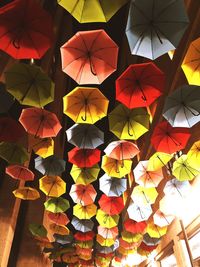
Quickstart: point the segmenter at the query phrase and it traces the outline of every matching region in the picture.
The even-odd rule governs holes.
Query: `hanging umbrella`
[[[102,168],[108,175],[112,177],[119,178],[123,177],[131,172],[132,160],[124,160],[122,161],[111,158],[104,155],[102,158]]]
[[[134,248],[138,247],[141,242],[140,241],[138,242],[128,242],[121,238],[119,239],[120,247],[128,250],[136,249]]]
[[[117,178],[113,178],[109,176],[106,174],[104,174],[99,180],[99,189],[105,194],[109,197],[118,197],[120,196],[126,191],[127,187],[127,179],[123,178],[119,179]]]
[[[153,0],[147,1],[136,0],[132,0],[130,6],[128,20],[126,28],[126,33],[128,40],[131,52],[134,55],[139,55],[153,60],[162,55],[176,48],[178,45],[189,23],[187,15],[185,10],[184,1],[180,0],[176,1],[173,1],[169,3],[160,1],[154,2]]]
[[[57,197],[59,198],[49,198],[44,204],[46,212],[47,211],[49,211],[55,213],[65,212],[68,208],[69,210],[70,205],[68,200],[61,197]]]
[[[36,137],[44,138],[57,136],[58,133],[62,127],[56,115],[53,113],[49,111],[43,109],[37,108],[25,108],[27,109],[23,109],[19,119],[20,122],[28,133],[33,135]]]
[[[157,245],[153,246],[147,246],[143,241],[140,245],[140,248],[143,250],[150,252],[156,249],[157,247]]]
[[[151,237],[155,238],[159,238],[166,234],[167,230],[167,226],[161,227],[160,227],[156,225],[152,222],[150,223],[148,223],[147,226],[146,231],[149,235]]]
[[[48,157],[43,159],[44,158],[39,157],[35,158],[35,169],[37,170],[44,175],[55,176],[53,175],[58,175],[65,171],[66,163],[64,160],[60,159],[57,157],[53,155]]]
[[[14,102],[14,98],[5,90],[5,86],[4,84],[0,82],[0,114],[5,113],[7,113],[13,104]]]
[[[97,243],[96,245],[96,249],[99,253],[108,254],[113,252],[114,250],[114,245],[109,247],[103,246],[101,246],[101,245]]]
[[[35,223],[31,223],[30,225],[29,223],[29,230],[33,236],[40,237],[46,237],[47,235],[47,231],[45,227],[43,225]]]
[[[152,210],[151,206],[149,205],[145,205],[145,206],[140,205],[140,206],[135,203],[132,202],[129,206],[127,210],[130,220],[131,219],[137,222],[145,221],[148,220],[148,219],[151,215],[153,211]]]
[[[162,169],[161,169],[154,171],[149,171],[147,170],[148,166],[148,160],[144,161],[140,161],[134,169],[133,171],[135,180],[135,182],[144,187],[148,188],[153,187],[157,187],[163,178]]]
[[[68,154],[68,161],[73,164],[81,168],[91,167],[98,163],[100,161],[100,157],[101,151],[97,149],[80,149],[76,147],[75,148],[69,151]]]
[[[191,189],[190,183],[187,181],[180,181],[175,178],[174,178],[170,180],[166,183],[166,184],[163,190],[163,191],[165,195],[174,196],[181,198],[186,197],[189,193]]]
[[[118,228],[116,226],[109,229],[110,228],[103,227],[99,225],[97,228],[98,232],[98,235],[102,236],[105,239],[115,239],[118,235]]]
[[[0,120],[0,141],[9,142],[17,142],[19,139],[24,137],[25,133],[24,129],[23,128],[18,122],[13,119],[9,117],[1,117]]]
[[[14,196],[17,198],[24,200],[35,200],[39,198],[40,196],[39,192],[35,189],[30,187],[19,187],[19,188],[13,191]]]
[[[74,216],[75,216],[80,219],[82,220],[82,219],[86,220],[84,219],[89,219],[96,215],[97,208],[95,204],[91,204],[86,206],[82,206],[81,204],[76,204],[73,208],[73,212]]]
[[[76,234],[74,234],[74,238],[77,240],[82,241],[88,241],[93,239],[95,235],[95,233],[93,231],[89,231],[85,233],[81,232],[76,232]]]
[[[154,224],[160,227],[164,227],[170,225],[173,220],[174,220],[175,216],[171,215],[165,215],[162,211],[158,209],[154,214],[153,217]]]
[[[30,65],[22,63],[16,63],[9,68],[5,73],[5,77],[6,87],[7,91],[12,95],[18,100],[20,104],[25,105],[37,107],[42,107],[46,105],[54,100],[54,84],[51,80],[41,69],[41,68],[35,65]]]
[[[193,165],[191,161],[190,162],[189,164],[188,160],[187,155],[183,155],[177,159],[173,164],[172,173],[178,180],[182,181],[193,180],[196,176],[200,174],[200,166],[197,168]]]
[[[112,228],[118,225],[119,217],[119,215],[109,215],[105,213],[105,212],[100,209],[98,209],[97,212],[96,219],[98,222],[100,226],[108,228]]]
[[[60,225],[53,223],[49,225],[49,229],[55,234],[64,235],[68,235],[70,233],[69,229],[65,226],[64,225]]]
[[[154,204],[158,195],[158,194],[157,190],[153,187],[149,188],[147,188],[140,186],[135,186],[131,195],[131,197],[134,202],[135,203],[139,205]]]
[[[93,124],[107,115],[108,104],[109,102],[107,98],[101,93],[99,89],[95,88],[81,87],[77,87],[65,96],[63,98],[63,112],[68,116],[74,121],[77,123],[82,123]]]
[[[97,234],[96,236],[96,240],[101,246],[105,246],[109,247],[113,245],[114,245],[115,241],[114,239],[110,238],[106,238],[106,239],[101,236],[102,235]]]
[[[47,196],[52,197],[58,197],[62,195],[66,192],[66,185],[65,181],[60,178],[62,177],[56,176],[43,176],[43,177],[39,179],[39,186],[40,190],[46,194]]]
[[[174,156],[166,153],[160,152],[156,152],[149,158],[147,170],[150,171],[156,171],[160,169],[166,165],[173,157]]]
[[[70,244],[73,240],[73,236],[71,234],[67,235],[62,236],[64,235],[54,234],[53,237],[54,237],[56,242],[62,245]]]
[[[57,224],[62,225],[67,225],[70,221],[66,214],[64,213],[60,213],[62,212],[58,213],[48,212],[47,217],[48,215],[49,220]]]
[[[66,131],[67,137],[68,142],[82,149],[94,149],[103,144],[104,140],[104,133],[98,129],[95,125],[85,124],[76,124],[74,125]]]
[[[145,232],[147,225],[148,224],[144,221],[140,222],[137,222],[131,219],[126,219],[124,223],[124,226],[125,230],[134,234],[143,233]]]
[[[124,106],[120,104],[108,115],[109,121],[109,125],[110,131],[120,139],[123,139],[136,140],[141,136],[147,132],[149,128],[149,115],[146,110],[147,109],[141,108],[133,109],[129,109]]]
[[[80,204],[84,206],[90,205],[90,204],[94,203],[97,193],[93,186],[91,184],[85,185],[77,184],[73,184],[71,187],[69,194],[71,197],[74,203],[76,203]]]
[[[82,255],[91,255],[93,251],[91,248],[87,248],[89,249],[84,248],[76,247],[76,254],[79,255],[79,254]]]
[[[129,249],[129,250],[122,248],[124,247],[119,247],[118,250],[118,252],[126,258],[129,256],[127,255],[132,255],[136,253],[136,249],[135,248],[133,249]]]
[[[85,248],[92,248],[93,246],[93,240],[89,240],[91,241],[80,241],[76,242],[76,247]]]
[[[163,115],[168,122],[173,126],[171,127],[183,127],[190,128],[200,121],[200,88],[199,86],[189,85],[183,85],[177,89],[169,96],[166,99],[163,111]]]
[[[136,242],[134,243],[141,241],[141,240],[143,236],[143,235],[139,233],[135,234],[132,233],[127,231],[122,231],[121,235],[123,240],[129,243],[131,243]]]
[[[184,149],[191,135],[189,130],[185,128],[173,128],[168,122],[164,121],[159,123],[158,123],[154,129],[151,139],[151,142],[156,151],[172,154],[173,153],[181,150]]]
[[[146,233],[146,235],[145,233],[143,237],[143,241],[146,245],[150,246],[154,246],[158,245],[161,241],[161,238],[156,238],[150,237],[148,233]]]
[[[82,232],[88,232],[93,230],[94,224],[91,220],[87,219],[81,219],[81,220],[78,218],[74,216],[73,217],[71,223],[76,230]]]
[[[19,59],[35,58],[38,59],[42,57],[51,46],[53,41],[54,36],[53,31],[53,23],[50,14],[41,7],[38,3],[33,0],[17,0],[11,2],[1,9],[0,28],[0,49],[4,51],[14,58]]]
[[[96,164],[89,168],[81,168],[75,165],[73,165],[71,170],[70,173],[73,179],[76,184],[81,184],[86,185],[91,183],[97,179],[100,169],[98,165]]]
[[[191,162],[195,167],[199,168],[200,164],[200,141],[198,141],[194,143],[187,154],[187,162],[189,163]]]
[[[144,107],[151,105],[162,93],[164,89],[164,83],[165,77],[163,72],[152,62],[137,64],[133,64],[128,67],[121,75],[116,81],[116,99],[127,107],[131,109],[133,108]]]
[[[43,158],[46,158],[53,155],[54,153],[54,140],[51,138],[38,138],[31,135],[28,136],[29,149],[31,149],[35,152],[34,153]]]
[[[100,84],[117,69],[118,47],[116,43],[110,38],[104,30],[100,29],[99,30],[85,31],[78,32],[69,40],[61,47],[62,70],[72,78],[79,84]]]
[[[19,180],[29,181],[33,181],[34,180],[34,176],[35,176],[33,172],[26,167],[21,165],[10,165],[6,167],[5,172],[7,174],[13,178]]]
[[[14,164],[14,163],[18,164],[22,164],[28,160],[28,154],[26,150],[23,146],[20,145],[15,143],[1,142],[0,145],[0,157],[5,160],[10,164]]]
[[[123,199],[122,197],[108,197],[107,195],[103,194],[98,202],[101,210],[103,211],[109,215],[117,215],[121,213],[124,208],[124,204]]]
[[[199,70],[200,62],[200,38],[197,38],[197,39],[192,42],[191,42],[181,66],[184,72],[189,84],[196,85],[200,86],[200,79],[199,81],[200,73],[200,68]]]

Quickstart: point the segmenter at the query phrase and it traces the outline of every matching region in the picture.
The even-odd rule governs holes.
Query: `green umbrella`
[[[23,105],[27,105],[37,107],[42,107],[46,105],[54,100],[54,84],[48,76],[42,71],[40,67],[34,65],[30,65],[22,63],[15,64],[5,72],[6,86],[7,91],[11,94]]]
[[[44,204],[45,208],[45,210],[55,213],[64,212],[68,209],[69,209],[70,205],[68,200],[61,197],[57,198],[51,198],[47,200]]]
[[[29,223],[29,231],[30,231],[32,235],[42,237],[46,237],[47,235],[47,231],[45,227],[43,225],[35,223],[31,223],[30,225]]]
[[[0,157],[7,161],[10,164],[16,163],[18,164],[22,164],[26,161],[27,161],[29,157],[28,158],[28,153],[24,147],[20,145],[15,143],[1,142],[0,145]]]

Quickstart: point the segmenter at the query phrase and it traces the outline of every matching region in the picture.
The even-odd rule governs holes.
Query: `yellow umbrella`
[[[77,218],[82,219],[89,219],[96,215],[97,208],[95,204],[91,204],[86,206],[82,206],[81,204],[76,204],[73,208],[73,213]]]
[[[99,225],[104,226],[102,227],[110,228],[114,227],[118,225],[119,217],[119,215],[112,215],[112,216],[107,214],[100,209],[98,209],[96,217],[97,222],[98,220]]]
[[[184,72],[189,84],[200,86],[200,67],[199,69],[200,63],[200,38],[194,40],[190,45],[183,61],[182,68]]]
[[[198,168],[200,167],[200,141],[198,141],[194,143],[193,146],[192,146],[187,154],[188,162],[189,164],[191,161],[192,165],[193,165]]]
[[[126,256],[128,256],[130,254],[135,254],[136,253],[136,249],[126,249],[121,246],[118,248],[118,252],[123,255]]]
[[[149,121],[150,117],[145,108],[141,108],[129,109],[126,107],[120,104],[108,115],[109,121],[109,125],[110,131],[114,134],[120,139],[125,139],[136,140],[141,136],[148,131],[149,127]]]
[[[132,160],[117,160],[109,157],[105,155],[102,158],[102,168],[110,177],[121,178],[125,176],[125,175],[130,173],[131,172]]]
[[[65,96],[63,98],[63,112],[68,116],[74,121],[77,123],[83,123],[94,124],[94,123],[107,115],[108,104],[109,102],[107,98],[101,93],[99,89],[95,88],[79,87],[77,87]]]
[[[75,183],[78,184],[89,185],[87,184],[91,183],[97,179],[100,169],[98,165],[97,164],[89,168],[81,168],[75,165],[73,165],[71,170],[70,173]]]
[[[29,140],[28,138],[29,144],[29,149],[32,149],[35,153],[43,158],[49,157],[50,156],[54,154],[54,140],[51,138],[41,138],[35,137],[31,135],[29,135]]]
[[[39,198],[40,196],[39,192],[35,189],[30,187],[21,187],[13,191],[13,193],[17,199],[18,198],[25,200],[35,200]]]
[[[123,240],[129,243],[134,243],[132,242],[136,243],[142,240],[143,236],[142,234],[134,234],[130,232],[123,230],[125,231],[122,231],[121,235]]]
[[[111,238],[106,238],[106,239],[101,236],[102,235],[97,234],[96,237],[96,241],[102,246],[108,246],[108,247],[112,246],[115,242],[115,240]]]
[[[89,255],[81,254],[79,255],[79,259],[81,259],[87,261],[91,260],[92,258],[92,254]]]
[[[173,157],[174,156],[166,153],[161,152],[157,152],[153,154],[150,158],[148,162],[148,165],[147,170],[150,171],[155,171],[160,169],[166,165]]]
[[[152,222],[150,223],[148,223],[146,230],[146,231],[149,235],[151,237],[155,238],[159,238],[166,234],[167,230],[167,226],[163,227],[160,227],[156,225]]]
[[[70,231],[69,230],[66,226],[62,225],[58,225],[58,224],[53,223],[49,225],[50,230],[55,234],[64,235],[69,235]]]
[[[44,176],[40,179],[39,180],[39,186],[40,190],[46,194],[47,196],[54,197],[58,197],[65,193],[66,191],[66,183],[58,176]]]
[[[78,241],[76,242],[76,246],[80,247],[81,248],[92,248],[93,246],[93,240],[89,240],[91,241]]]
[[[151,188],[147,188],[140,186],[135,186],[132,193],[131,197],[133,201],[139,205],[141,205],[154,204],[158,195],[158,194],[157,190],[153,187]]]

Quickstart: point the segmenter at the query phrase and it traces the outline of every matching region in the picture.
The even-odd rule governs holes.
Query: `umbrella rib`
[[[169,6],[170,7],[176,2],[178,1],[176,0],[172,1],[174,2],[169,3],[157,14],[157,18],[159,18],[168,8],[169,10]],[[166,1],[166,3],[167,3],[167,2]]]

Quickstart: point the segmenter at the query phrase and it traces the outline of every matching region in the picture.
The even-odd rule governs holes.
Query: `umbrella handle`
[[[19,40],[15,39],[14,39],[12,43],[13,45],[16,49],[20,49]]]
[[[97,74],[94,69],[94,65],[93,65],[91,60],[91,56],[89,53],[88,57],[90,66],[91,73],[95,76],[97,76]]]
[[[133,134],[131,134],[129,125],[131,124],[129,120],[128,123],[128,132],[129,136],[133,136]]]
[[[88,120],[87,119],[87,102],[85,103],[84,116],[81,116],[81,119],[84,121]]]

